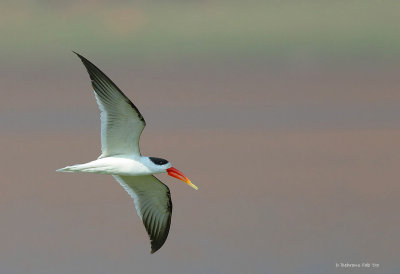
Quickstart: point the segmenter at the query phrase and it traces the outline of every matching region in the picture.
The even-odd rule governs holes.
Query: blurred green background
[[[2,42],[0,48],[6,62],[12,58],[26,58],[34,60],[39,57],[61,58],[60,52],[72,50],[87,51],[94,55],[102,54],[111,59],[130,56],[135,57],[135,61],[185,60],[189,59],[199,61],[220,59],[224,60],[271,59],[287,59],[306,56],[316,58],[365,58],[377,60],[398,58],[400,50],[399,25],[400,2],[396,1],[356,0],[350,1],[262,1],[252,0],[245,1],[2,1],[0,5]]]

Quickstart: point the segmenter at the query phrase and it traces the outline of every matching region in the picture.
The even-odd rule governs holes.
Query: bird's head
[[[163,170],[161,171],[166,172],[171,176],[185,182],[190,186],[196,190],[198,189],[182,172],[173,167],[172,166],[167,160],[160,158],[153,157],[149,157],[149,158],[154,165],[158,167],[157,168]]]

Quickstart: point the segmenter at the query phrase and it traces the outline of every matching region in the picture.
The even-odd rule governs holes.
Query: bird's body
[[[65,172],[82,172],[108,174],[113,176],[134,200],[137,213],[143,222],[151,240],[152,254],[164,244],[169,232],[172,210],[172,205],[169,188],[152,175],[167,172],[169,175],[185,182],[193,188],[197,189],[183,173],[173,167],[166,159],[142,156],[139,147],[139,138],[146,124],[145,120],[137,108],[111,80],[93,64],[81,55],[77,54],[85,66],[91,79],[95,94],[96,100],[101,111],[101,133],[102,153],[98,159],[87,163],[68,166],[56,171]]]
[[[157,165],[152,162],[149,157],[133,155],[116,155],[97,159],[88,163],[69,166],[57,171],[70,172],[81,172],[96,173],[114,175],[135,176],[150,175],[160,173],[164,173],[166,169],[171,167],[170,163],[163,165]]]

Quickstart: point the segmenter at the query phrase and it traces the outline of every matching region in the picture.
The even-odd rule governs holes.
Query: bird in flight
[[[139,138],[146,124],[145,120],[137,108],[126,96],[102,71],[80,54],[74,52],[81,59],[89,74],[97,103],[101,112],[101,144],[102,154],[96,160],[83,164],[72,165],[56,170],[60,172],[82,172],[108,174],[114,177],[133,199],[138,215],[143,222],[151,242],[151,253],[155,252],[162,247],[166,240],[169,232],[172,212],[172,205],[169,188],[152,174],[167,172],[169,175],[185,182],[194,189],[198,189],[184,174],[172,166],[170,162],[162,158],[142,156],[139,147]]]

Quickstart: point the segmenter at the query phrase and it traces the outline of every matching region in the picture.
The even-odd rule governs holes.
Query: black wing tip
[[[173,208],[171,199],[171,195],[170,190],[167,185],[164,184],[155,177],[153,176],[155,178],[166,188],[166,194],[168,198],[167,208],[168,210],[168,216],[165,225],[163,225],[159,232],[155,235],[147,225],[145,225],[146,230],[150,238],[151,244],[151,254],[153,254],[161,248],[165,243],[168,237],[170,231],[172,215],[172,208]]]
[[[154,238],[153,239],[151,233],[148,233],[151,240],[151,254],[152,254],[159,250],[165,243],[168,237],[170,229],[171,219],[171,214],[168,219],[164,230],[161,235],[158,236],[160,237]]]
[[[80,54],[75,51],[71,51],[78,56],[82,61],[89,61],[87,59]]]
[[[93,84],[94,80],[95,82],[94,75],[96,74],[100,74],[100,76],[105,78],[109,81],[112,82],[105,74],[90,61],[86,58],[78,53],[74,51],[71,51],[74,53],[79,57],[86,69]],[[117,86],[114,84],[113,82],[114,86]],[[117,87],[116,87],[117,89],[119,88]],[[96,92],[96,89],[95,90]]]
[[[166,239],[161,239],[161,241],[153,242],[151,244],[151,254],[153,254],[157,251],[163,246],[165,242],[167,237],[164,238]]]
[[[95,67],[93,63],[92,63],[86,58],[80,54],[74,51],[71,51],[74,53],[79,57],[85,66],[88,70],[88,71],[90,75],[89,67],[88,69],[88,64]]]
[[[142,115],[138,109],[129,99],[117,86],[113,81],[98,68],[91,62],[83,56],[78,53],[74,51],[71,51],[74,53],[80,58],[88,73],[93,85],[95,80],[94,75],[99,75],[97,76],[105,79],[111,83],[122,95],[125,99],[128,104],[136,111],[139,118],[146,126],[146,123]],[[96,87],[95,89],[95,90],[97,94]]]
[[[150,233],[148,233],[151,241],[151,254],[152,254],[159,250],[165,243],[167,239],[169,233],[170,225],[170,220],[169,220],[165,228],[165,229],[159,237],[155,238],[153,237],[155,236]]]
[[[87,59],[84,57],[80,54],[73,50],[72,51],[73,53],[77,55],[80,59]]]

